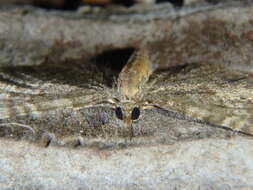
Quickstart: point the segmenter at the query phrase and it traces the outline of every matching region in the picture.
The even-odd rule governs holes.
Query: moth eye
[[[116,107],[115,111],[116,115],[117,118],[121,120],[123,120],[123,113],[121,108],[120,107]]]
[[[138,107],[134,107],[131,114],[131,119],[133,120],[137,120],[139,118],[140,114],[140,109]]]

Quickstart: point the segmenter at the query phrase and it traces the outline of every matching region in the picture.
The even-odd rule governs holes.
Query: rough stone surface
[[[1,148],[0,153],[0,185],[2,190],[19,189],[45,189],[49,190],[58,189],[70,189],[75,190],[94,189],[98,190],[139,189],[203,189],[228,190],[233,189],[244,190],[253,188],[253,157],[252,139],[238,137],[225,140],[219,139],[210,139],[188,142],[182,142],[172,145],[166,145],[146,147],[139,147],[116,150],[72,149],[58,148],[54,147],[46,148],[42,148],[25,143],[1,140],[0,143]]]
[[[84,61],[100,54],[106,51],[127,48],[135,48],[146,45],[151,47],[153,51],[152,58],[155,63],[164,67],[194,62],[202,62],[206,60],[212,60],[222,63],[234,65],[238,68],[245,70],[252,70],[252,19],[252,1],[228,1],[228,3],[208,4],[189,6],[176,10],[164,5],[155,8],[146,12],[134,12],[120,13],[109,11],[99,14],[95,17],[91,15],[82,15],[75,13],[63,13],[55,11],[44,12],[43,10],[30,8],[16,8],[2,9],[0,13],[0,66],[21,65],[37,65],[49,60],[55,60],[80,59]]]

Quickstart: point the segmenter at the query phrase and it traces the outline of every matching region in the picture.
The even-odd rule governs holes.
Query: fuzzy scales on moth
[[[119,117],[118,118],[122,119],[127,125],[131,125],[131,121],[138,119],[140,114],[140,107],[146,103],[141,102],[143,93],[141,92],[145,89],[145,85],[149,78],[152,73],[152,64],[149,57],[149,53],[147,49],[143,48],[135,52],[130,58],[128,62],[124,67],[120,73],[117,82],[117,87],[119,95],[119,99],[111,100],[116,104],[121,104],[121,106],[116,108],[116,112]]]
[[[224,66],[213,63],[197,64],[190,64],[174,68],[161,72],[153,72],[149,52],[145,47],[136,51],[131,57],[120,73],[115,87],[108,87],[100,74],[104,74],[92,67],[87,69],[87,65],[79,64],[85,69],[65,68],[61,65],[56,68],[49,68],[39,67],[37,71],[35,68],[15,69],[2,69],[0,73],[0,126],[30,129],[39,136],[47,132],[63,137],[74,136],[99,136],[104,133],[122,130],[123,136],[140,136],[148,130],[152,131],[158,121],[152,123],[141,123],[146,110],[163,110],[178,113],[171,116],[182,115],[181,119],[185,119],[197,123],[203,123],[207,125],[221,127],[253,135],[253,80],[250,74],[230,70]],[[97,83],[90,84],[90,78]],[[171,126],[163,126],[167,131]],[[92,79],[94,72],[96,78]]]
[[[134,54],[120,73],[118,81],[118,86],[121,96],[121,103],[125,100],[129,100],[135,108],[140,110],[158,108],[175,111],[195,120],[216,126],[226,127],[235,131],[239,131],[248,134],[253,134],[253,83],[252,76],[248,74],[229,70],[230,69],[214,63],[203,65],[195,65],[187,66],[174,76],[167,73],[159,76],[148,83],[147,82],[153,70],[147,49],[141,49]],[[128,125],[133,121],[134,108],[125,110],[130,106],[122,106],[126,119]]]

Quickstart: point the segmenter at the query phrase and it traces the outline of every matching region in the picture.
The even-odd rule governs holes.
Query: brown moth
[[[229,129],[247,134],[253,135],[253,80],[250,74],[231,70],[223,66],[212,63],[201,64],[197,63],[171,68],[166,71],[153,73],[153,67],[149,57],[149,52],[145,47],[136,51],[131,57],[120,73],[115,86],[111,87],[107,85],[107,70],[102,72],[93,64],[78,64],[74,67],[70,64],[50,65],[34,67],[14,68],[5,68],[0,71],[0,136],[7,137],[13,137],[17,139],[29,139],[33,141],[42,140],[46,146],[55,140],[57,144],[64,144],[74,138],[74,145],[84,144],[89,139],[109,137],[108,139],[115,137],[133,137],[131,143],[139,137],[138,143],[142,142],[141,137],[150,136],[148,142],[168,142],[168,139],[185,139],[200,133],[208,135],[212,127],[205,127],[210,126]],[[223,129],[217,129],[217,134],[222,133]]]
[[[151,61],[150,61],[148,49],[143,48],[133,53],[127,63],[122,70],[119,75],[117,82],[118,97],[116,97],[110,101],[112,104],[116,105],[115,111],[117,118],[123,121],[126,127],[131,126],[132,122],[138,119],[140,115],[140,109],[146,104],[142,100],[143,91],[145,87],[145,85],[153,71]]]

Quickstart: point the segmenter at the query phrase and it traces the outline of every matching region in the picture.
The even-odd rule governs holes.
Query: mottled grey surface
[[[28,189],[51,190],[64,189],[81,190],[94,189],[98,190],[141,189],[151,189],[168,190],[172,189],[217,190],[228,190],[232,189],[243,190],[253,188],[253,158],[252,139],[237,137],[225,140],[219,139],[208,139],[186,142],[182,142],[172,145],[164,145],[123,149],[106,150],[86,149],[78,149],[74,150],[53,147],[47,148],[42,148],[25,143],[1,140],[0,143],[0,184],[1,190]]]

